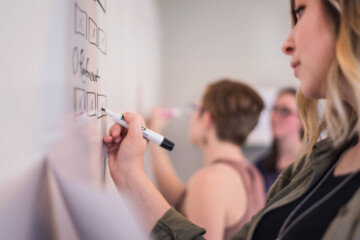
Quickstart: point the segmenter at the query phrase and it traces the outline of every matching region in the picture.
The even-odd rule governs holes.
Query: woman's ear
[[[207,130],[211,128],[213,125],[212,117],[211,116],[210,112],[205,110],[203,113],[202,119],[205,129],[207,129]]]

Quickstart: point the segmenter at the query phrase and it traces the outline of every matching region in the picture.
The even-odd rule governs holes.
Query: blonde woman
[[[304,125],[304,141],[299,160],[283,171],[268,194],[267,203],[232,239],[349,239],[354,240],[360,238],[360,145],[358,138],[360,127],[358,120],[360,112],[360,0],[291,0],[293,27],[283,46],[284,53],[290,56],[295,76],[300,79],[301,84],[298,96],[298,109]],[[128,113],[126,118],[130,125],[128,133],[124,135],[120,145],[112,143],[119,135],[121,128],[117,124],[109,131],[112,136],[106,136],[104,140],[109,148],[109,162],[112,176],[120,190],[127,190],[139,209],[144,212],[144,217],[155,239],[202,239],[203,229],[191,223],[173,210],[151,184],[142,170],[141,164],[146,145],[141,136],[140,126],[144,124],[140,116]],[[319,120],[316,110],[317,99],[327,99],[325,115]],[[325,139],[320,138],[327,134]]]

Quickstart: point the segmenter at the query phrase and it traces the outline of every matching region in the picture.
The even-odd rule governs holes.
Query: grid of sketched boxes
[[[101,117],[105,116],[101,108],[107,108],[107,97],[106,95],[88,91],[87,92],[83,89],[75,87],[74,90],[74,112],[76,116],[83,115],[81,114],[85,114],[88,116],[97,116],[97,118],[101,118]]]
[[[80,8],[78,4],[76,2],[75,4],[75,11],[74,26],[75,34],[78,34],[82,36],[89,41],[89,43],[95,46],[105,55],[106,55],[107,51],[107,38],[106,33],[103,29],[99,27],[95,20],[88,16],[87,12]],[[102,1],[99,0],[97,1],[103,10],[106,11],[106,0],[102,0]],[[105,8],[102,7],[105,6]]]

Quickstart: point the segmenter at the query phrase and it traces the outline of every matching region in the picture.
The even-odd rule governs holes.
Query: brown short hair
[[[254,128],[257,125],[260,114],[264,107],[264,102],[260,95],[251,87],[241,82],[229,79],[221,79],[208,86],[203,96],[202,103],[205,110],[209,111],[216,128],[216,132],[219,139],[233,143],[240,146],[244,144],[249,134]]]

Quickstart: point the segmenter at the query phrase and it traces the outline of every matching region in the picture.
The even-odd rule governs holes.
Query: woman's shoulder
[[[212,189],[216,188],[221,190],[219,191],[226,191],[226,189],[231,188],[241,187],[242,183],[242,179],[240,177],[238,172],[230,166],[226,164],[211,164],[213,165],[206,166],[200,169],[192,175],[187,185],[187,189],[200,189],[200,191],[205,191],[208,189]]]
[[[192,182],[219,182],[220,179],[224,179],[224,177],[231,175],[236,175],[236,173],[230,166],[223,164],[213,164],[201,168],[193,174],[189,181],[189,185]]]
[[[186,188],[187,193],[185,203],[187,211],[189,211],[188,206],[201,202],[204,209],[207,206],[216,206],[216,208],[225,211],[231,206],[233,207],[238,205],[245,206],[247,197],[248,195],[244,184],[238,173],[225,164],[216,164],[207,166],[200,169],[190,178]],[[234,203],[234,199],[236,199],[236,203]]]

